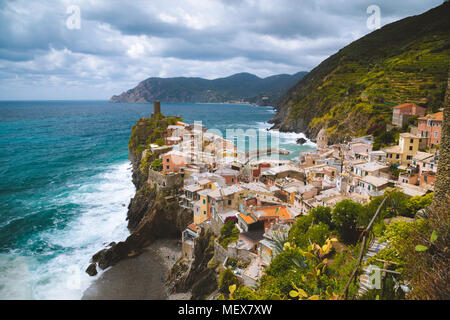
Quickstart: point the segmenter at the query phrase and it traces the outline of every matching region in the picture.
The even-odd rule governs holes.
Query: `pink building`
[[[166,173],[171,172],[182,172],[186,166],[187,162],[186,160],[186,156],[182,153],[177,151],[173,151],[166,153],[162,158],[162,164],[163,168],[162,171]]]
[[[238,183],[238,179],[239,173],[238,171],[227,168],[221,168],[217,170],[216,169],[215,173],[221,176],[225,179],[226,183],[226,185],[231,185],[236,184]]]
[[[420,135],[422,139],[426,139],[426,144],[429,148],[440,144],[442,127],[443,119],[443,112],[437,112],[439,113],[430,114],[425,116],[418,119],[418,130]]]

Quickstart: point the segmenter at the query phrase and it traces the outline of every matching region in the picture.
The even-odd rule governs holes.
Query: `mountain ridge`
[[[277,102],[284,93],[308,72],[301,71],[291,75],[287,74],[279,74],[261,78],[253,74],[244,72],[231,75],[227,77],[213,79],[211,80],[198,77],[174,77],[170,78],[152,77],[142,81],[134,88],[117,95],[112,96],[109,101],[114,103],[121,102],[151,102],[157,100],[164,102],[179,102],[218,103],[236,101],[240,101],[262,105],[271,105]]]

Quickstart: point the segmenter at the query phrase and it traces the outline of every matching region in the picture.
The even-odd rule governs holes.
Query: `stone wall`
[[[216,240],[214,243],[214,261],[217,262],[223,262],[228,256],[228,258],[232,258],[243,261],[249,263],[254,259],[258,256],[257,255],[247,250],[241,249],[235,247],[229,246],[228,249],[224,249]]]
[[[152,186],[156,185],[158,191],[162,190],[177,189],[181,189],[183,185],[183,176],[179,173],[163,174],[150,168],[148,176],[148,185]]]

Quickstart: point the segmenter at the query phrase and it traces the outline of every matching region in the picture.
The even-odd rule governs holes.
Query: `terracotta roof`
[[[197,233],[197,227],[195,223],[191,223],[193,224],[190,224],[187,228],[196,233]]]
[[[400,146],[396,145],[396,146],[389,147],[382,149],[387,153],[395,153],[399,154],[402,153],[402,150]]]
[[[423,120],[434,120],[443,121],[443,112],[436,112],[438,113],[430,114],[429,114],[423,117],[418,118],[418,119]]]
[[[403,103],[405,104],[401,104],[393,107],[393,108],[402,109],[406,108],[407,107],[413,106],[418,107],[424,109],[424,108],[412,103]]]
[[[247,224],[251,224],[255,222],[257,221],[252,217],[250,215],[246,215],[242,213],[241,212],[238,216]]]
[[[260,218],[269,217],[273,217],[278,216],[283,219],[290,219],[294,218],[292,216],[286,207],[287,206],[269,206],[265,207],[260,207],[256,209],[256,215]]]

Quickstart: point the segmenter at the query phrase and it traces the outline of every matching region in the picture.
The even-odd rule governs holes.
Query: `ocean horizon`
[[[0,183],[0,299],[80,299],[84,291],[101,273],[95,277],[90,277],[84,272],[92,255],[110,242],[124,240],[129,234],[125,221],[128,204],[135,191],[131,178],[131,165],[128,159],[128,141],[132,127],[139,118],[152,115],[153,105],[149,103],[110,103],[104,100],[24,100],[20,101],[0,101],[0,158],[2,179]],[[273,108],[256,106],[246,104],[162,103],[162,112],[166,115],[180,115],[187,124],[199,120],[208,129],[217,129],[223,132],[227,129],[246,129],[266,130],[272,126],[266,122],[275,114]],[[297,139],[305,136],[301,133],[273,133],[279,135],[280,147],[288,150],[292,153],[284,158],[295,159],[299,152],[314,148],[314,144],[309,141],[303,146],[296,144]]]

